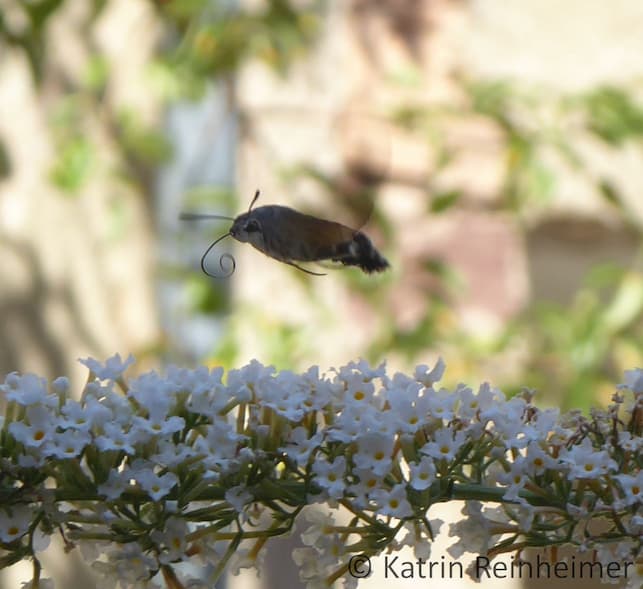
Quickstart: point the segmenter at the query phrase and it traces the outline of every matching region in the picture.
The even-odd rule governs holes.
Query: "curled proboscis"
[[[236,269],[236,260],[231,254],[227,253],[222,254],[219,258],[219,266],[223,273],[220,275],[211,273],[207,269],[205,264],[207,256],[214,247],[216,245],[225,238],[231,236],[231,233],[226,233],[211,244],[206,250],[201,259],[201,270],[207,275],[216,279],[224,279],[232,276]]]

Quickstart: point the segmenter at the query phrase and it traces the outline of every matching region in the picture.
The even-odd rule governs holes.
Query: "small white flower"
[[[522,397],[513,397],[507,401],[493,404],[481,412],[481,421],[493,421],[494,425],[494,431],[502,441],[503,440],[508,447],[517,448],[522,448],[527,445],[528,440],[524,438],[523,434],[524,428],[524,416],[527,409],[527,403]]]
[[[300,426],[291,431],[287,443],[281,449],[286,453],[288,457],[295,461],[299,467],[306,465],[313,451],[319,447],[323,439],[323,434],[319,432],[310,437],[307,428]]]
[[[70,390],[70,380],[66,377],[58,377],[52,381],[51,386],[52,390],[55,394],[60,396],[68,394]]]
[[[138,471],[134,477],[139,484],[149,495],[153,500],[157,501],[169,494],[173,487],[177,484],[178,480],[177,476],[173,472],[168,472],[162,475],[158,475],[150,468],[146,468]]]
[[[383,480],[385,475],[378,476],[370,469],[363,469],[355,468],[352,472],[353,476],[357,477],[358,482],[352,484],[349,488],[350,492],[355,495],[354,503],[361,508],[365,508],[368,502],[367,499],[367,495],[383,485]]]
[[[618,388],[626,388],[636,393],[643,393],[643,368],[635,368],[637,369],[629,370],[625,371],[624,376],[624,383],[618,386]]]
[[[127,431],[119,423],[104,423],[104,430],[103,434],[96,437],[94,442],[99,449],[104,451],[111,450],[123,451],[131,455],[135,454],[134,444],[138,441],[135,435],[135,430]]]
[[[529,427],[525,428],[526,434],[531,441],[535,441],[537,442],[546,439],[550,433],[554,431],[560,418],[560,408],[546,408],[548,409],[538,410],[534,419],[529,423]]]
[[[499,389],[493,388],[486,382],[481,384],[476,395],[469,387],[461,387],[457,389],[456,393],[458,397],[458,414],[465,419],[472,419],[478,414],[488,410],[493,407],[495,403],[504,401],[505,397]]]
[[[114,391],[114,385],[110,380],[105,384],[95,380],[86,384],[83,394],[84,406],[89,417],[91,417],[93,425],[98,426],[102,426],[108,422],[113,422],[121,424],[129,424],[132,416],[132,406],[130,401],[124,396]]]
[[[428,366],[423,364],[416,366],[414,373],[414,379],[428,388],[432,387],[437,382],[441,380],[445,372],[446,364],[440,356],[432,370]]]
[[[168,367],[168,379],[175,383],[178,396],[185,392],[191,393],[186,405],[190,412],[211,416],[218,414],[230,401],[230,395],[227,387],[222,384],[223,368],[214,368],[209,371],[206,367],[199,367],[194,370],[181,369],[174,367]]]
[[[182,430],[185,426],[185,419],[177,416],[155,415],[150,414],[146,419],[138,416],[134,418],[133,423],[138,432],[143,432],[151,436],[170,436],[174,433]]]
[[[79,359],[79,362],[84,365],[100,380],[111,380],[115,381],[121,378],[123,374],[130,365],[134,364],[135,360],[131,353],[125,361],[121,360],[120,354],[117,354],[107,359],[104,364],[92,358]]]
[[[511,500],[518,500],[520,490],[522,490],[528,481],[527,470],[528,464],[524,457],[519,456],[512,464],[509,472],[499,475],[498,478],[499,482],[505,485],[508,487],[503,497],[504,499]]]
[[[618,433],[618,444],[623,450],[633,452],[637,452],[641,449],[643,449],[643,437],[639,436],[633,436],[630,432],[626,431],[622,431]]]
[[[239,369],[229,371],[228,376],[228,385],[229,391],[233,396],[238,397],[239,395],[246,396],[247,392],[252,393],[259,382],[265,379],[269,379],[275,372],[275,368],[271,366],[266,367],[254,358],[249,364]]]
[[[571,480],[578,478],[587,479],[595,479],[606,473],[617,469],[617,465],[607,452],[594,448],[590,439],[586,436],[581,443],[570,448],[561,453],[560,461],[569,468],[568,477]]]
[[[423,456],[419,463],[409,463],[409,466],[411,477],[409,482],[412,487],[417,490],[424,490],[431,486],[435,479],[436,471],[433,459],[427,456]]]
[[[308,581],[306,584],[307,589],[322,589],[323,585],[323,579],[329,574],[329,566],[319,558],[319,552],[311,547],[294,548],[292,554],[292,558],[298,568],[299,576],[302,581]]]
[[[5,543],[10,543],[22,537],[28,530],[35,512],[31,507],[24,505],[16,505],[6,510],[0,510],[0,540]]]
[[[455,405],[458,399],[457,393],[452,393],[446,389],[443,388],[437,391],[432,390],[427,396],[428,403],[427,410],[432,417],[446,421],[449,421],[453,418]]]
[[[557,469],[557,462],[553,457],[543,450],[537,442],[533,441],[528,444],[526,457],[524,464],[526,471],[531,476],[543,474],[547,469]]]
[[[293,422],[298,422],[303,418],[304,412],[302,405],[305,397],[303,392],[297,391],[298,379],[294,374],[285,371],[280,373],[273,379],[267,379],[257,383],[256,390],[257,396],[263,406],[270,407],[278,414]]]
[[[44,406],[37,405],[33,406],[29,406],[26,411],[27,424],[20,421],[12,422],[9,426],[9,431],[17,441],[21,443],[28,448],[37,448],[42,446],[47,442],[51,440],[58,424],[54,415]]]
[[[399,518],[403,518],[410,517],[413,513],[411,506],[407,498],[406,489],[406,485],[402,483],[396,485],[390,490],[380,488],[370,493],[369,498],[376,503],[378,507],[377,512],[381,514]]]
[[[121,495],[129,486],[128,478],[126,475],[115,470],[111,470],[108,476],[108,480],[104,483],[98,485],[98,493],[111,500],[118,499]]]
[[[238,445],[247,439],[244,435],[238,434],[233,426],[223,421],[217,421],[205,429],[205,437],[199,437],[195,443],[194,448],[196,452],[205,454],[204,462],[207,466],[223,464],[229,460],[237,456]]]
[[[420,449],[420,453],[431,456],[436,459],[444,459],[448,461],[452,460],[461,447],[466,441],[466,435],[460,431],[453,432],[451,429],[445,428],[436,431],[434,435],[434,441],[428,442]]]
[[[639,471],[636,476],[633,476],[625,474],[618,474],[613,477],[618,480],[625,495],[627,505],[643,504],[643,471]]]
[[[48,443],[45,451],[46,455],[64,459],[68,459],[78,457],[86,446],[90,443],[91,439],[88,433],[84,431],[69,429],[62,432],[58,432],[54,434],[50,442]]]
[[[354,454],[353,459],[356,466],[361,469],[371,469],[373,473],[380,476],[387,474],[390,470],[392,463],[392,456],[394,441],[392,437],[374,434],[367,434],[358,440],[358,451]]]
[[[245,487],[241,485],[226,490],[225,497],[226,501],[239,513],[244,512],[244,507],[253,501],[254,497],[253,494]]]
[[[368,362],[363,359],[350,362],[339,370],[338,375],[345,380],[347,375],[356,374],[362,378],[364,382],[369,382],[377,378],[384,379],[386,378],[386,363],[383,362],[375,368],[372,368]]]
[[[173,383],[180,391],[198,395],[212,391],[222,385],[222,379],[224,372],[223,367],[216,367],[209,369],[205,366],[200,366],[192,370],[171,365],[166,368],[166,376],[167,380]]]
[[[61,409],[61,417],[59,421],[60,428],[72,428],[84,431],[88,431],[92,426],[92,422],[90,418],[87,414],[84,406],[74,400],[68,399]]]
[[[175,443],[170,439],[159,439],[157,442],[157,452],[149,458],[160,465],[173,468],[177,467],[195,455],[195,451],[190,445],[183,443]]]
[[[321,457],[318,457],[313,465],[313,471],[316,476],[314,480],[316,484],[326,491],[331,498],[335,499],[339,499],[343,496],[346,486],[344,478],[346,470],[346,459],[342,456],[336,458],[332,463]]]
[[[335,420],[333,425],[327,430],[327,439],[331,441],[337,441],[349,443],[370,431],[378,431],[381,417],[381,413],[371,406],[362,408],[351,406],[347,406]]]
[[[372,381],[365,381],[363,375],[359,374],[351,374],[345,378],[345,387],[344,402],[347,407],[358,408],[368,406],[374,402],[375,396],[375,387]]]
[[[132,397],[151,414],[157,419],[165,417],[174,403],[178,387],[157,373],[153,371],[141,375],[131,380],[129,384],[128,396]]]
[[[187,524],[183,519],[175,517],[170,517],[166,522],[165,527],[163,531],[157,530],[153,531],[151,535],[153,541],[164,548],[160,554],[159,561],[163,563],[170,563],[179,560],[183,560],[186,558],[187,538],[189,531]]]
[[[53,407],[58,404],[58,396],[48,394],[46,380],[33,374],[20,375],[16,371],[7,375],[4,385],[0,385],[0,391],[4,392],[8,401],[14,401],[20,405],[25,406],[32,406],[39,405]]]
[[[111,545],[116,547],[107,551],[107,562],[103,561],[97,561],[92,564],[92,568],[103,575],[115,580],[123,586],[129,587],[137,583],[148,581],[152,574],[158,570],[158,563],[156,559],[144,552],[139,544],[135,542],[130,542],[125,544]]]
[[[334,527],[337,525],[332,512],[326,512],[315,509],[306,509],[304,512],[304,518],[312,525],[301,533],[301,538],[303,543],[308,546],[313,546],[319,544],[321,539],[335,532]]]
[[[419,393],[424,390],[419,383],[412,382],[404,388],[396,389],[389,389],[387,397],[391,408],[390,412],[394,419],[395,429],[403,433],[414,433],[426,423],[427,415],[429,413],[431,402],[428,394],[422,395]]]
[[[332,383],[327,379],[319,376],[319,366],[313,365],[301,376],[299,387],[304,394],[303,408],[308,412],[322,409],[330,404],[333,394],[334,388]]]

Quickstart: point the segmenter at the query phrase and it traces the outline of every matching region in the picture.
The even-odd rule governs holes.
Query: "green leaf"
[[[643,136],[643,107],[635,102],[625,89],[613,87],[603,87],[589,94],[585,99],[585,105],[589,121],[588,125],[591,130],[607,142],[616,145],[621,145],[627,138]]]
[[[110,71],[109,70],[109,64],[106,58],[101,55],[94,55],[89,61],[83,74],[83,83],[86,88],[91,91],[98,92],[102,91],[105,87],[107,83]]]
[[[431,200],[430,210],[434,213],[440,213],[454,206],[462,196],[462,190],[455,189],[436,194]]]
[[[12,170],[12,166],[10,156],[4,141],[0,140],[0,180],[4,179],[11,175]]]
[[[228,305],[225,289],[216,288],[212,288],[212,284],[210,279],[201,275],[191,275],[185,286],[190,308],[195,312],[212,315],[223,312],[227,309]]]
[[[615,186],[609,179],[603,178],[599,182],[598,187],[601,194],[605,199],[608,202],[613,205],[621,208],[622,204],[621,196],[618,189]]]
[[[168,160],[172,154],[172,148],[167,138],[159,131],[152,127],[145,125],[139,121],[134,113],[128,111],[121,113],[119,122],[123,147],[134,157],[144,163],[154,165],[162,163]]]
[[[94,161],[94,154],[93,147],[85,137],[76,137],[65,144],[59,152],[58,158],[50,172],[50,178],[54,185],[66,192],[70,194],[76,194],[88,179],[90,175]]]

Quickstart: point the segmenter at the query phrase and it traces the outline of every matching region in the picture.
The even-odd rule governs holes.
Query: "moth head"
[[[230,231],[231,236],[237,240],[244,243],[250,243],[253,245],[258,245],[263,243],[263,233],[261,221],[257,218],[259,217],[251,211],[238,216],[234,221]]]

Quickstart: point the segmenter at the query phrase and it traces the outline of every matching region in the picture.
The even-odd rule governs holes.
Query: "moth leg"
[[[301,271],[314,276],[325,276],[328,274],[323,273],[319,273],[308,270],[292,262],[282,260],[283,263],[290,265],[296,268]]]

